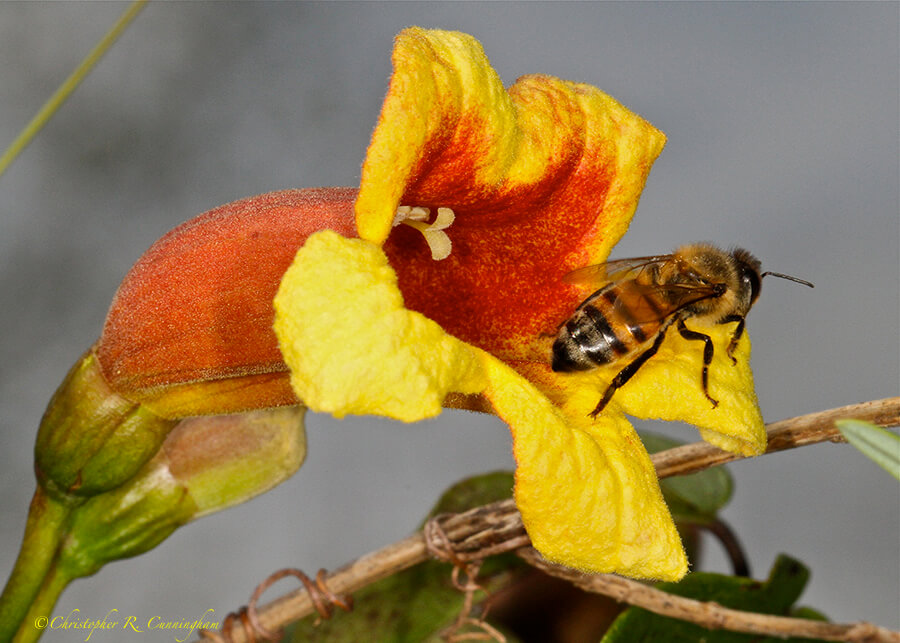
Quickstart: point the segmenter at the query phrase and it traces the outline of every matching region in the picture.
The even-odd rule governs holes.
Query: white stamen
[[[454,221],[455,215],[451,208],[439,207],[436,216],[433,222],[429,224],[425,223],[430,215],[430,209],[417,206],[399,206],[393,222],[394,227],[402,223],[421,231],[431,251],[433,260],[440,260],[449,256],[452,246],[449,236],[444,232]]]

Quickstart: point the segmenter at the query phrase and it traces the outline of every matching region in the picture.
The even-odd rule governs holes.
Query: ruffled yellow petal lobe
[[[557,260],[552,269],[564,272],[583,262],[601,262],[628,226],[650,167],[665,143],[665,136],[652,125],[594,87],[543,75],[524,76],[506,90],[477,41],[463,33],[409,28],[397,36],[393,54],[394,74],[363,166],[361,188],[355,207],[359,236],[380,244],[387,238],[397,205],[404,203],[451,206],[464,219],[490,225],[520,223],[533,235],[533,225],[547,224],[540,232],[547,242],[559,237],[569,240],[565,252],[545,252],[544,257]]]
[[[710,336],[716,349],[709,369],[709,394],[719,403],[715,409],[702,391],[701,378],[703,348],[695,341],[689,341],[674,333],[667,337],[659,360],[650,360],[635,377],[630,391],[622,390],[619,402],[626,413],[645,419],[650,418],[681,421],[697,426],[704,440],[725,450],[748,456],[759,455],[765,451],[767,440],[763,419],[758,405],[750,363],[750,341],[745,333],[734,353],[736,364],[725,353],[736,326],[732,324],[698,327],[700,331]]]
[[[483,388],[479,359],[471,347],[447,334],[436,323],[418,313],[405,309],[396,277],[380,247],[360,239],[349,239],[326,229],[311,235],[282,279],[275,301],[275,330],[284,359],[291,371],[291,385],[307,407],[342,417],[347,414],[376,414],[410,422],[439,415],[442,401],[448,392],[476,393]]]
[[[694,328],[712,337],[715,351],[709,370],[709,395],[719,403],[715,408],[703,393],[701,378],[703,362],[703,343],[685,339],[671,329],[656,355],[646,362],[632,378],[615,393],[607,408],[613,413],[622,412],[640,418],[683,422],[697,426],[704,440],[725,450],[748,456],[759,455],[765,451],[767,440],[764,423],[758,406],[750,363],[750,342],[745,332],[734,353],[736,364],[727,356],[726,351],[735,327],[734,323]],[[568,396],[567,407],[573,415],[588,414],[608,384],[626,364],[615,363],[586,374],[563,376],[558,379]],[[686,325],[692,327],[690,320]]]
[[[590,572],[616,572],[633,577],[678,580],[687,572],[687,561],[676,529],[663,499],[651,461],[633,428],[620,414],[602,416],[596,423],[584,418],[567,417],[529,382],[503,363],[488,356],[484,363],[490,383],[485,393],[501,417],[509,424],[514,440],[514,454],[517,462],[515,498],[527,530],[535,547],[547,559]]]
[[[515,118],[507,97],[505,108],[497,109],[498,95],[506,95],[501,81],[488,62],[480,43],[465,33],[411,28],[403,31],[396,38],[392,59],[395,70],[363,168],[361,193],[357,203],[357,224],[360,237],[380,244],[388,237],[392,217],[412,174],[420,170],[424,160],[420,154],[427,141],[440,138],[467,137],[467,131],[453,131],[447,121],[459,121],[470,115],[492,114],[494,139],[472,151],[481,159],[474,178],[475,182],[494,183],[505,168],[498,158],[509,146],[508,138],[515,135],[512,125]],[[393,120],[404,120],[409,125],[397,128]]]

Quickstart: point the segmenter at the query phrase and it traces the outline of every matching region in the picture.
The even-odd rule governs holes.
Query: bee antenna
[[[788,275],[776,272],[768,271],[762,274],[760,278],[770,275],[774,276],[799,283],[807,286],[814,289],[814,284],[808,281]]]

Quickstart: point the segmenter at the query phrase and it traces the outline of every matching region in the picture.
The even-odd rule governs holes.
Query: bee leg
[[[703,357],[702,384],[704,394],[712,404],[715,409],[718,405],[718,401],[711,397],[708,390],[708,370],[714,354],[714,346],[711,339],[708,335],[688,329],[682,319],[678,319],[678,329],[681,336],[688,340],[702,340],[705,344]]]
[[[745,317],[735,314],[726,316],[720,323],[738,322],[726,352],[728,356],[732,361],[735,366],[737,361],[733,354],[743,333],[745,321]]]
[[[593,411],[589,413],[590,417],[595,418],[605,407],[617,389],[623,386],[641,367],[648,360],[657,352],[665,336],[666,331],[674,320],[673,318],[662,326],[651,346],[621,370],[611,382],[608,386],[601,399]]]

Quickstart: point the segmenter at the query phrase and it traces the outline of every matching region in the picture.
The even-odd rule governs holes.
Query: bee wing
[[[605,284],[634,278],[640,271],[653,264],[660,264],[671,260],[673,254],[619,259],[578,268],[564,275],[562,279],[567,283],[578,285],[585,285],[597,287]]]
[[[653,284],[629,280],[617,284],[618,296],[614,305],[622,318],[629,319],[634,323],[647,323],[665,320],[693,303],[722,295],[721,285],[714,284],[688,283]]]

